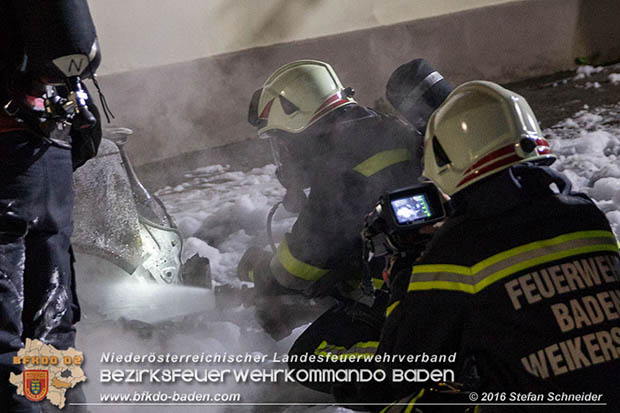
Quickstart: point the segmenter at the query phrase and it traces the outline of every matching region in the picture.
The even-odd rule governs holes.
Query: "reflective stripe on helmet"
[[[329,105],[337,100],[341,98],[340,93],[335,93],[319,106],[315,112],[315,114],[320,112]]]
[[[275,99],[276,98],[272,98],[265,106],[263,110],[259,116],[259,119],[262,119],[267,120],[269,116],[269,113],[271,109],[273,103]]]
[[[476,169],[489,162],[501,157],[511,154],[515,154],[515,144],[510,144],[503,147],[483,157],[466,170],[464,174],[468,174],[471,171]]]
[[[330,112],[340,107],[356,102],[342,84],[331,66],[324,62],[313,60],[298,60],[285,65],[275,71],[264,84],[258,97],[252,99],[251,108],[256,107],[249,120],[259,128],[259,134],[268,130],[281,130],[291,133],[300,133]],[[277,98],[266,113],[265,108],[274,98]],[[266,118],[261,120],[258,114]]]
[[[548,263],[575,255],[596,252],[618,252],[618,248],[614,234],[608,231],[582,231],[563,235],[549,239],[526,244],[494,255],[470,267],[465,266],[437,264],[414,266],[407,291],[430,290],[434,289],[458,291],[475,294],[492,284],[506,277],[528,268]]]
[[[518,162],[522,161],[524,158],[517,153],[515,144],[510,144],[490,153],[479,160],[470,167],[464,173],[465,177],[457,184],[457,188],[466,183],[482,175]],[[531,139],[536,146],[536,150],[539,155],[551,154],[548,142],[542,138]],[[494,160],[496,162],[489,163]]]
[[[412,156],[409,150],[405,148],[399,148],[380,152],[372,156],[355,166],[353,169],[358,172],[367,177],[371,176],[392,165],[402,162],[411,160]]]
[[[348,99],[340,97],[342,93],[338,92],[327,99],[316,111],[309,123],[311,124],[323,116],[332,111],[340,107],[354,102]]]
[[[274,276],[279,283],[285,287],[299,290],[307,288],[314,282],[318,280],[331,270],[319,268],[304,262],[293,256],[288,246],[287,240],[285,236],[278,248],[276,254],[275,259],[272,259],[270,267]]]
[[[523,158],[515,154],[499,160],[482,168],[475,170],[460,181],[456,186],[456,189],[476,178],[493,171],[519,162],[523,160]]]

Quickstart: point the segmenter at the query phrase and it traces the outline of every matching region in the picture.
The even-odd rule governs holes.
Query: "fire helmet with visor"
[[[250,123],[257,128],[260,135],[269,130],[280,130],[291,133],[300,133],[332,111],[338,108],[355,102],[352,89],[344,87],[332,67],[327,63],[315,60],[299,60],[287,64],[279,68],[267,79],[262,88],[256,91],[253,96],[250,105],[248,119]]]
[[[424,142],[424,167],[423,176],[431,180],[446,194],[452,195],[489,176],[520,162],[535,162],[549,165],[556,159],[543,135],[533,112],[526,100],[521,96],[494,83],[485,81],[470,81],[457,87],[431,116],[426,130]]]
[[[248,117],[249,123],[256,127],[260,138],[269,139],[280,182],[287,188],[308,187],[308,173],[314,161],[326,148],[321,138],[330,126],[319,127],[316,123],[338,109],[357,102],[353,99],[353,88],[345,88],[333,69],[329,64],[315,60],[298,60],[287,64],[276,70],[265,82],[262,88],[256,91],[251,99]]]

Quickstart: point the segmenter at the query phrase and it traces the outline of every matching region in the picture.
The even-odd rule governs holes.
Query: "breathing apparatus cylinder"
[[[96,123],[96,119],[89,111],[86,104],[87,96],[79,83],[83,79],[93,77],[101,59],[95,28],[86,0],[9,0],[11,10],[15,16],[24,54],[20,71],[28,78],[45,85],[65,85],[69,91],[68,100],[73,103],[73,120],[80,127],[90,127]]]

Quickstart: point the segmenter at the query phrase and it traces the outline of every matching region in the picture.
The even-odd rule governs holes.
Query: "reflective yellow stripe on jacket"
[[[382,279],[376,278],[372,278],[372,284],[375,289],[378,290],[382,289],[385,284],[385,281]]]
[[[277,250],[276,255],[271,262],[270,268],[274,276],[279,283],[285,287],[299,290],[307,288],[331,270],[319,268],[304,262],[294,257],[289,249],[286,237],[285,235]]]
[[[572,256],[595,252],[618,252],[617,240],[612,232],[600,230],[598,231],[583,231],[566,234],[549,239],[530,243],[494,255],[470,267],[465,266],[436,264],[414,266],[410,280],[408,291],[413,291],[437,289],[458,291],[475,294],[492,284],[508,276],[531,267],[548,263]]]
[[[411,160],[412,158],[410,151],[405,148],[399,148],[380,152],[370,157],[357,165],[353,169],[358,172],[367,177],[371,176],[392,165],[402,162]]]
[[[277,281],[283,286],[291,289],[302,290],[307,288],[330,271],[330,270],[317,267],[302,261],[293,256],[289,248],[285,237],[277,250],[276,255],[272,260],[270,267],[273,274]],[[400,148],[380,152],[372,156],[355,166],[353,169],[363,175],[369,177],[395,164],[413,159],[411,154],[407,148]],[[381,285],[375,283],[375,288],[381,288]]]
[[[324,339],[319,346],[314,350],[314,354],[331,357],[335,356],[341,359],[346,359],[350,357],[358,357],[371,356],[375,354],[378,347],[378,341],[357,342],[348,348],[342,346],[338,346],[327,343]]]
[[[424,395],[425,389],[421,389],[419,393],[413,395],[413,397],[410,395],[404,398],[390,404],[380,411],[380,413],[412,413],[416,402]]]
[[[399,305],[400,301],[401,300],[397,300],[389,305],[386,310],[386,318],[390,316],[390,315],[397,306]]]

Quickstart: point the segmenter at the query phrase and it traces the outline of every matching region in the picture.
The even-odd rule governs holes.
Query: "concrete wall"
[[[107,74],[186,61],[214,55],[269,45],[325,36],[441,15],[474,8],[504,3],[514,0],[265,0],[90,0],[89,4],[97,26],[100,43],[105,51],[105,58],[100,69],[100,74]]]
[[[302,58],[325,60],[332,64],[345,84],[357,89],[356,96],[361,103],[371,105],[383,96],[385,84],[391,72],[399,65],[415,57],[424,57],[454,83],[478,78],[507,82],[574,68],[574,58],[589,57],[599,61],[619,60],[620,56],[620,27],[617,23],[620,7],[618,0],[525,0],[348,32],[216,55],[186,62],[105,75],[101,77],[101,83],[117,119],[113,123],[134,129],[136,133],[127,145],[128,152],[136,165],[150,165],[156,169],[162,159],[173,159],[175,168],[191,169],[207,161],[213,162],[214,148],[248,139],[255,135],[247,120],[247,108],[251,95],[274,69],[290,61]],[[113,3],[118,0],[95,0],[92,6],[95,12],[98,2]],[[279,6],[284,9],[297,2],[282,1]],[[239,27],[238,33],[245,33],[245,28]],[[165,52],[154,48],[153,54]],[[104,60],[106,51],[102,41]]]

